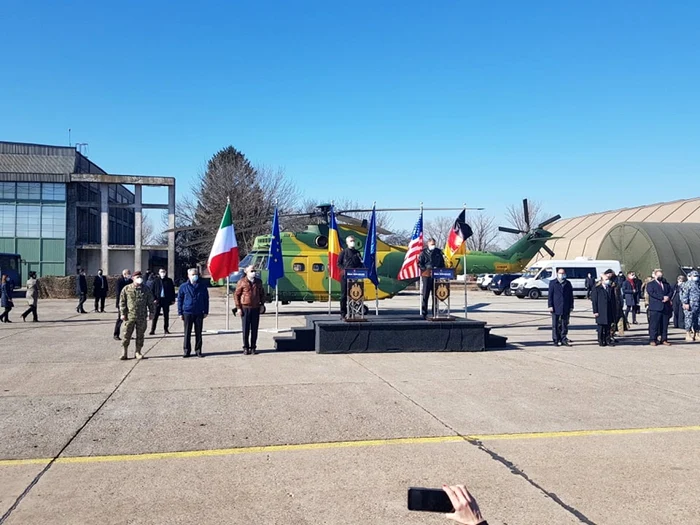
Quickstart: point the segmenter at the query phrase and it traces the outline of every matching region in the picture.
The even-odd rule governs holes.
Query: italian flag
[[[230,209],[230,203],[227,204],[220,227],[217,233],[208,261],[208,268],[213,280],[218,280],[227,277],[233,272],[237,271],[239,267],[239,258],[237,242]]]

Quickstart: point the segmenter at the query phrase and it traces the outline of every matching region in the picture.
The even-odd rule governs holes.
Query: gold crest
[[[351,300],[356,301],[360,301],[363,297],[363,288],[360,283],[355,283],[350,287],[349,294]]]
[[[448,285],[444,283],[438,284],[438,285],[435,293],[437,298],[441,301],[445,301],[450,295],[450,290]]]

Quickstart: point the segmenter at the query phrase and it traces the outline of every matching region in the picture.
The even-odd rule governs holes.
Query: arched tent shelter
[[[623,222],[612,227],[603,238],[597,253],[597,259],[619,260],[625,272],[634,271],[641,277],[649,276],[655,268],[662,268],[670,281],[675,281],[675,276],[685,273],[691,268],[700,268],[700,224],[680,223]]]

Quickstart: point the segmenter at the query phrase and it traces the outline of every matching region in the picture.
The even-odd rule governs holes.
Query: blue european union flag
[[[374,206],[373,207],[371,218],[365,243],[363,262],[365,267],[369,270],[368,275],[368,279],[377,287],[379,282],[377,271],[376,261],[377,245],[376,218],[376,210]]]
[[[278,211],[276,207],[273,221],[272,234],[267,265],[268,275],[268,285],[272,288],[276,288],[278,280],[284,276],[284,264],[282,254],[282,250]]]

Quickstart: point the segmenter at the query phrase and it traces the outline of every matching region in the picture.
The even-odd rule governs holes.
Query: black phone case
[[[449,513],[454,511],[453,506],[447,494],[441,489],[435,489],[415,487],[408,488],[408,510],[430,512]]]

